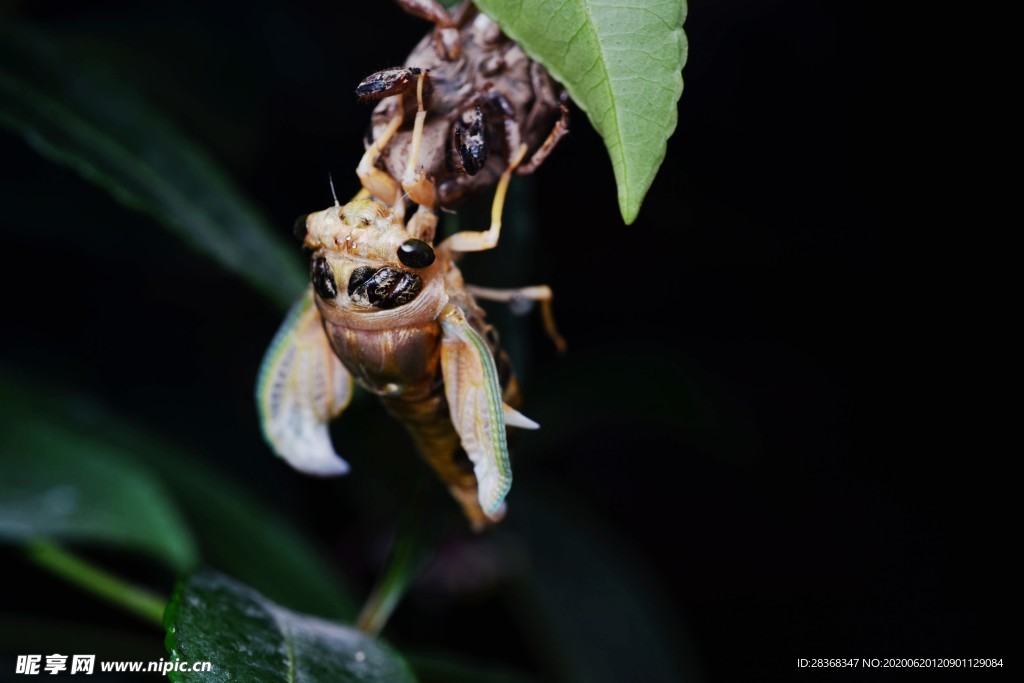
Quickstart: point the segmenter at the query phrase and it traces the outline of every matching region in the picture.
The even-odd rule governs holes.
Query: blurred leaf
[[[197,558],[195,544],[179,512],[165,490],[151,473],[116,448],[83,434],[73,433],[45,422],[30,419],[5,422],[0,437],[0,459],[4,463],[0,475],[0,540],[26,542],[40,538],[102,543],[143,552],[164,562],[177,571],[184,571],[195,565]]]
[[[237,575],[275,599],[296,609],[344,619],[355,617],[355,603],[339,577],[309,538],[266,504],[222,476],[208,463],[193,459],[163,441],[133,427],[129,421],[106,412],[96,401],[64,391],[40,389],[38,382],[13,382],[0,366],[0,433],[5,434],[19,424],[31,424],[37,432],[59,430],[74,435],[74,439],[94,439],[104,449],[111,449],[156,474],[179,505],[200,543],[205,560]]]
[[[320,681],[338,683],[349,681],[398,683],[416,680],[407,663],[393,651],[378,641],[352,628],[290,611],[270,601],[254,590],[220,573],[210,570],[201,570],[180,584],[165,613],[166,645],[171,657],[189,661],[209,661],[213,663],[213,671],[199,674],[171,673],[170,678],[176,681],[260,681],[266,683],[274,681],[312,683]]]
[[[567,90],[603,138],[610,155],[618,187],[619,208],[627,225],[635,220],[641,204],[665,156],[667,141],[677,125],[677,103],[683,90],[682,68],[687,58],[687,40],[682,28],[686,13],[686,0],[633,0],[628,3],[598,3],[593,0],[476,0],[476,4],[499,23],[505,33],[517,41],[530,56],[545,66]]]
[[[698,681],[690,644],[681,625],[673,622],[667,603],[667,594],[659,588],[658,581],[610,528],[602,527],[579,506],[571,503],[562,491],[540,498],[520,488],[504,524],[518,536],[512,547],[527,547],[532,572],[515,586],[508,602],[519,618],[522,628],[556,669],[558,680],[594,683]]]
[[[102,186],[124,204],[154,217],[232,272],[240,276],[283,307],[290,304],[306,281],[297,252],[280,237],[287,231],[277,231],[241,196],[214,161],[136,94],[118,85],[116,77],[77,53],[54,36],[6,21],[0,28],[0,122],[25,136],[30,145],[50,160],[72,167],[87,179]]]

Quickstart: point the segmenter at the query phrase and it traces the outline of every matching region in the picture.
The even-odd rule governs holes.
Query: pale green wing
[[[350,466],[334,452],[330,439],[327,423],[347,407],[353,393],[353,379],[332,351],[310,287],[293,306],[273,340],[263,360],[257,383],[256,397],[261,426],[265,438],[276,454],[300,471],[321,476],[340,475],[348,472]]]
[[[481,506],[488,515],[496,517],[501,515],[503,501],[511,486],[512,474],[506,443],[505,422],[505,409],[492,353],[478,333],[469,325],[462,310],[450,304],[441,314],[442,336],[441,361],[446,395],[453,424],[460,437],[461,443],[473,465],[478,485],[478,498]]]

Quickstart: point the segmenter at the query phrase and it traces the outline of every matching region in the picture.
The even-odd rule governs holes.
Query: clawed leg
[[[459,232],[450,236],[441,244],[441,248],[446,249],[450,252],[465,252],[489,250],[496,246],[500,235],[503,207],[509,182],[513,172],[525,155],[527,148],[525,144],[521,144],[515,154],[509,166],[502,175],[497,185],[495,196],[492,206],[491,225],[488,230],[479,232],[469,231]]]
[[[560,106],[561,113],[560,117],[544,142],[532,156],[530,160],[517,168],[516,173],[520,175],[526,175],[532,173],[543,163],[560,140],[568,133],[569,127],[569,111],[567,106],[563,102]]]
[[[555,322],[552,304],[553,294],[551,288],[545,285],[539,285],[513,289],[496,289],[467,285],[466,290],[478,299],[509,303],[513,304],[518,301],[538,301],[541,305],[542,318],[546,333],[555,345],[559,353],[565,353],[567,346],[565,341],[558,331]]]
[[[421,171],[417,169],[422,141],[424,123],[427,115],[424,105],[423,94],[426,72],[419,73],[416,86],[417,98],[417,110],[409,153],[402,180],[402,188],[416,204],[433,209],[436,204],[436,191],[435,184]]]
[[[436,190],[433,182],[417,169],[423,136],[423,129],[426,116],[423,95],[427,72],[423,69],[412,67],[402,67],[380,71],[373,74],[360,83],[356,90],[356,95],[365,100],[376,100],[391,96],[396,96],[395,113],[389,121],[384,131],[365,152],[357,169],[357,173],[363,185],[371,194],[388,202],[397,216],[404,216],[404,193],[416,203],[432,209],[436,206]],[[400,182],[385,171],[377,167],[378,159],[404,122],[403,94],[412,88],[415,83],[417,98],[417,109],[406,167]]]
[[[364,190],[388,203],[396,211],[404,213],[402,189],[399,183],[386,172],[376,167],[376,163],[384,149],[402,124],[403,118],[402,94],[398,92],[395,114],[388,123],[384,132],[367,149],[360,161],[356,171]]]

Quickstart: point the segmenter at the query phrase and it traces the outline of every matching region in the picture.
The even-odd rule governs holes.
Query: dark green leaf
[[[190,457],[162,440],[137,429],[127,419],[109,413],[90,399],[61,390],[42,388],[42,382],[14,382],[0,366],[0,434],[12,433],[18,424],[33,425],[36,431],[62,430],[75,438],[64,445],[71,447],[78,439],[93,440],[120,454],[135,467],[152,471],[178,504],[197,535],[205,560],[237,575],[271,597],[294,608],[326,616],[350,619],[356,614],[355,603],[339,576],[307,536],[259,499],[225,478],[209,463]]]
[[[633,0],[628,3],[604,2],[592,0],[476,0],[477,5],[500,24],[502,29],[563,84],[603,138],[610,154],[617,183],[620,209],[626,223],[632,223],[664,157],[667,141],[677,125],[677,102],[684,88],[681,71],[687,57],[687,42],[682,27],[686,12],[686,0]]]
[[[254,590],[218,572],[201,570],[179,585],[165,615],[167,649],[173,659],[192,662],[209,661],[214,664],[211,673],[171,673],[171,680],[187,682],[247,681],[301,683],[331,682],[342,683],[349,681],[398,683],[415,680],[410,668],[400,656],[378,641],[350,627],[290,611],[272,602]]]
[[[0,26],[0,123],[22,133],[33,148],[54,161],[73,167],[84,177],[104,187],[122,203],[149,214],[235,274],[241,276],[283,307],[289,305],[306,281],[296,252],[283,238],[287,230],[274,230],[237,190],[210,158],[137,95],[118,85],[116,77],[48,34],[8,22]]]
[[[84,434],[71,432],[43,421],[17,420],[4,423],[0,438],[0,460],[4,463],[0,480],[0,540],[25,542],[40,538],[103,543],[143,552],[165,562],[180,572],[195,565],[197,554],[193,540],[178,510],[159,481],[119,449]]]

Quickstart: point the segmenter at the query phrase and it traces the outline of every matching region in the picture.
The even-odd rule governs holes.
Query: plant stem
[[[401,546],[393,556],[386,572],[381,578],[364,605],[356,624],[357,628],[371,635],[378,635],[397,606],[410,582],[414,572],[409,568],[410,553],[404,552]]]
[[[381,632],[415,576],[426,562],[434,533],[428,533],[428,524],[423,521],[423,503],[426,496],[422,480],[413,495],[413,502],[398,529],[393,551],[386,568],[364,605],[356,622],[356,627],[368,634],[376,636]]]
[[[38,540],[30,543],[27,548],[28,556],[39,565],[75,585],[102,598],[147,621],[161,627],[165,601],[156,595],[129,583],[89,563],[57,545],[47,541]]]

